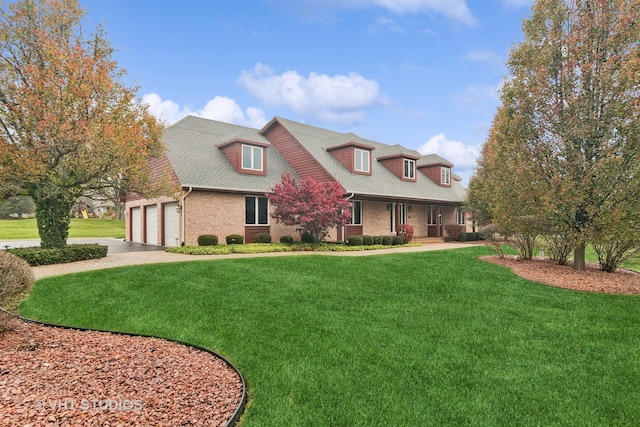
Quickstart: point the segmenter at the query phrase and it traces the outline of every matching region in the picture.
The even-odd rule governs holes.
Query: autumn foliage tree
[[[150,190],[146,161],[162,153],[160,138],[162,127],[135,96],[136,88],[129,88],[121,82],[124,72],[112,58],[112,50],[101,28],[86,38],[81,25],[83,13],[76,0],[19,0],[0,4],[0,191],[0,195],[28,194],[35,203],[38,229],[43,247],[60,247],[66,244],[71,209],[76,198],[109,186],[113,176],[126,176],[131,188],[143,192]]]
[[[340,227],[348,223],[351,218],[351,206],[349,201],[343,197],[343,190],[338,182],[318,182],[311,178],[306,178],[299,180],[294,179],[291,174],[287,173],[282,176],[282,182],[277,184],[267,196],[274,209],[271,215],[277,222],[290,226],[296,226],[299,233],[309,232],[316,242],[323,241],[331,228]]]
[[[502,102],[483,150],[478,171],[473,182],[473,202],[484,206],[484,214],[498,222],[516,227],[520,217],[534,217],[541,232],[566,235],[574,247],[574,269],[585,270],[585,245],[625,241],[637,244],[640,231],[640,0],[536,0],[531,17],[524,22],[524,40],[512,48],[508,62],[509,74],[502,89]]]

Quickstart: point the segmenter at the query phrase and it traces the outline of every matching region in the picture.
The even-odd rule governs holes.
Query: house
[[[466,194],[459,177],[452,173],[453,164],[435,154],[425,156],[398,145],[389,145],[362,138],[352,133],[341,133],[278,117],[274,118],[260,130],[197,117],[189,116],[167,128],[163,138],[167,151],[158,166],[170,167],[173,181],[182,189],[178,195],[149,200],[134,196],[127,199],[125,209],[127,240],[165,246],[196,245],[198,236],[204,234],[216,234],[223,242],[226,235],[243,234],[246,242],[253,242],[257,233],[269,232],[275,242],[285,235],[297,237],[296,228],[276,223],[269,215],[270,207],[266,196],[287,171],[297,178],[311,177],[318,181],[338,181],[351,202],[353,211],[351,224],[331,231],[327,240],[343,240],[352,235],[394,235],[401,224],[413,225],[415,237],[444,237],[446,224],[465,224],[465,214],[461,207]]]

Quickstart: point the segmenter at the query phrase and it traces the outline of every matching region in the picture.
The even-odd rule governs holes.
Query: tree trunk
[[[586,245],[583,241],[579,243],[577,243],[574,249],[574,262],[573,269],[579,271],[585,271],[585,251]]]
[[[31,191],[31,195],[34,200],[38,231],[41,241],[41,248],[60,248],[65,246],[68,236],[71,212],[75,198],[67,194],[56,193],[47,195],[45,191],[41,192],[37,190]]]

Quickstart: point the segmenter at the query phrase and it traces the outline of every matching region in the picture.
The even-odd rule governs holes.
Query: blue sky
[[[86,29],[98,23],[103,25],[114,48],[119,65],[127,70],[126,83],[140,87],[138,95],[149,104],[152,112],[170,125],[188,114],[259,128],[276,115],[341,132],[352,132],[362,137],[389,144],[399,144],[426,154],[437,153],[455,164],[454,172],[462,177],[465,186],[473,173],[479,150],[486,137],[499,102],[497,90],[506,73],[504,63],[511,47],[522,39],[521,21],[529,15],[532,0],[219,0],[213,1],[79,0],[86,13]]]

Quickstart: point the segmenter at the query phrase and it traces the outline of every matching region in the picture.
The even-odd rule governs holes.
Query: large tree
[[[318,182],[311,178],[297,180],[287,173],[282,176],[282,181],[273,188],[271,193],[267,195],[269,200],[273,204],[274,209],[271,215],[277,222],[296,227],[301,234],[307,232],[311,234],[316,242],[322,241],[326,236],[330,228],[340,227],[348,223],[351,218],[351,206],[349,200],[343,197],[344,191],[338,182]]]
[[[583,270],[585,266],[585,247],[587,243],[614,241],[624,235],[638,235],[640,220],[640,71],[640,0],[536,0],[531,17],[524,22],[524,40],[511,50],[508,65],[510,73],[502,89],[502,103],[483,151],[475,185],[477,203],[479,193],[497,222],[532,215],[549,231],[566,234],[574,243],[574,269]]]
[[[100,27],[92,35],[86,36],[81,25],[83,13],[76,0],[19,0],[11,3],[0,2],[0,189],[9,194],[18,192],[31,196],[35,204],[38,229],[43,247],[60,247],[66,244],[71,209],[76,198],[110,186],[111,176],[126,176],[133,189],[143,192],[149,189],[146,161],[162,152],[160,138],[162,127],[135,95],[137,88],[127,86],[121,81],[125,73],[112,58],[113,50]]]

